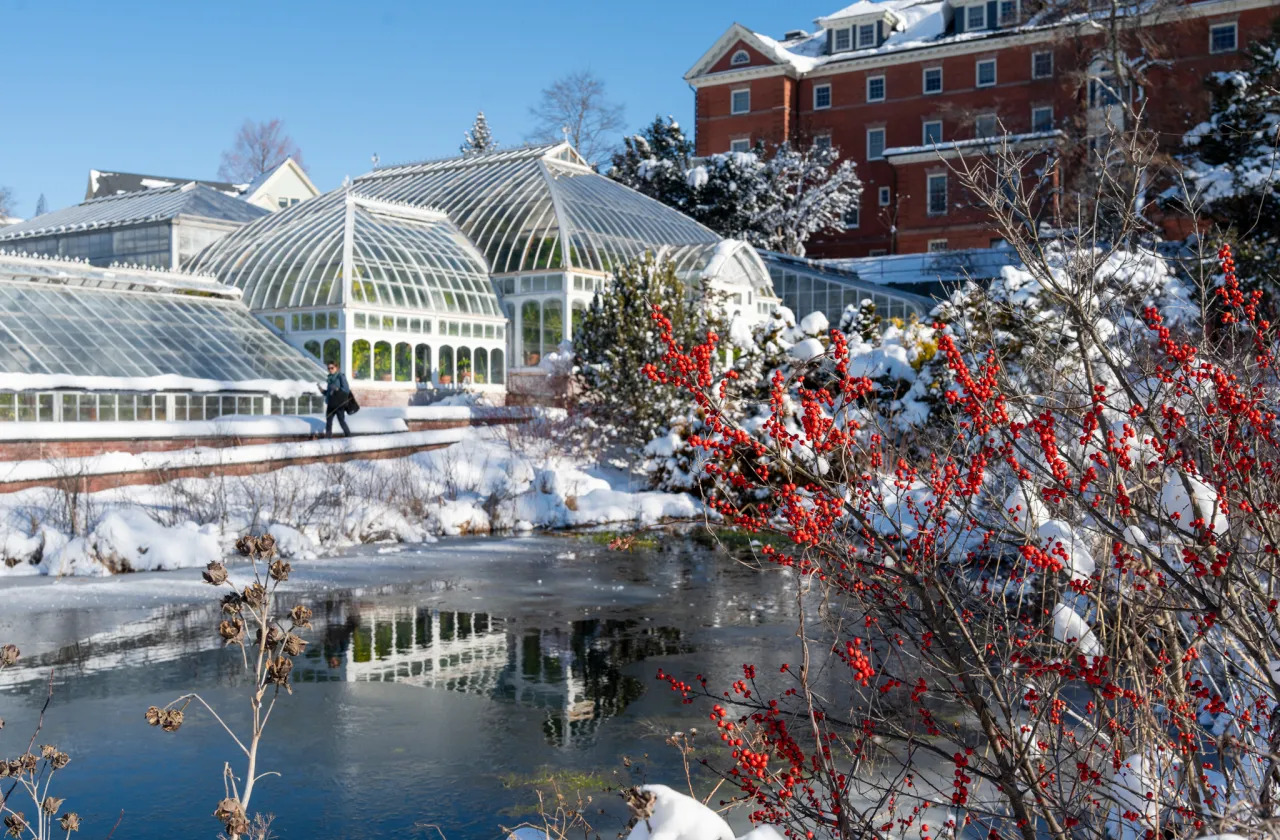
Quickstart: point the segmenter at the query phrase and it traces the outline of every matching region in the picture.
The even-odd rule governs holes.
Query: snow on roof
[[[179,185],[192,182],[201,184],[230,196],[237,196],[243,192],[246,185],[219,181],[94,170],[89,171],[89,188],[84,198],[90,199]]]
[[[181,215],[224,221],[250,222],[269,212],[196,182],[188,182],[184,184],[92,199],[81,204],[47,213],[25,222],[0,229],[0,242],[90,229],[107,228],[150,221],[169,220]]]
[[[831,22],[857,17],[877,14],[894,13],[896,4],[893,0],[885,0],[881,2],[877,0],[856,0],[858,1],[832,14],[817,18],[814,23],[821,27],[825,27]]]
[[[233,300],[242,297],[239,290],[221,283],[212,275],[169,269],[127,265],[115,265],[103,268],[78,260],[53,257],[0,248],[0,277],[11,279],[15,278],[61,285],[184,293],[191,292]]]
[[[972,148],[1003,147],[1012,147],[1035,143],[1039,141],[1057,140],[1066,136],[1060,129],[1047,131],[974,138],[963,140],[911,146],[885,148],[881,154],[886,158],[931,152],[944,153],[950,151],[961,151]]]
[[[939,282],[958,282],[970,279],[979,280],[998,277],[1004,267],[1018,263],[1017,251],[1007,248],[991,248],[928,253],[922,253],[861,258],[833,259],[817,261],[823,266],[854,273],[862,281],[877,285],[904,285]]]

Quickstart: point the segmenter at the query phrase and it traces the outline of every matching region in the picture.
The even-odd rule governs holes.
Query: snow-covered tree
[[[1187,133],[1183,140],[1191,205],[1197,205],[1223,228],[1235,232],[1237,266],[1243,283],[1265,283],[1276,289],[1275,261],[1280,254],[1280,57],[1280,20],[1270,38],[1247,45],[1248,65],[1239,70],[1212,74],[1206,81],[1213,98],[1210,118]]]
[[[611,439],[634,451],[664,431],[673,418],[686,413],[688,398],[680,389],[653,388],[643,369],[659,360],[664,349],[652,319],[654,305],[660,306],[676,332],[692,345],[718,326],[721,305],[713,295],[691,295],[669,262],[659,263],[649,254],[618,269],[608,289],[596,295],[574,335],[576,378],[581,394],[579,408],[608,431]]]
[[[493,137],[484,112],[479,111],[471,129],[464,133],[464,140],[459,149],[462,155],[469,156],[494,151],[499,147]]]
[[[693,147],[674,118],[658,118],[639,134],[624,138],[624,151],[614,155],[609,175],[616,180],[685,213],[724,236],[745,239],[760,247],[803,256],[805,243],[815,233],[838,228],[847,214],[858,206],[861,184],[852,161],[842,161],[831,147],[800,149],[786,143],[770,151],[761,146],[751,152],[730,152],[695,160]]]
[[[0,217],[6,217],[12,215],[15,203],[14,195],[10,187],[0,186]]]
[[[45,196],[42,192],[37,199],[34,216],[41,216],[48,212],[47,201]]]

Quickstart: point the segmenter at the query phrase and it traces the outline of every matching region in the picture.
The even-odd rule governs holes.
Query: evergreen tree
[[[35,209],[35,216],[41,216],[48,212],[47,205],[47,201],[45,196],[43,193],[39,195]]]
[[[574,335],[576,378],[581,394],[580,407],[608,432],[610,438],[634,453],[665,430],[674,418],[687,413],[691,399],[677,387],[655,386],[642,371],[646,364],[659,364],[665,349],[651,318],[654,306],[660,306],[681,342],[690,347],[704,340],[708,330],[719,328],[721,303],[714,295],[692,295],[669,262],[658,263],[650,253],[618,269],[606,291],[597,294]]]
[[[760,247],[803,256],[805,243],[815,233],[839,228],[848,214],[858,207],[861,184],[852,161],[840,161],[837,151],[830,147],[813,147],[803,150],[784,144],[769,152],[761,145],[751,152],[717,154],[701,160],[695,159],[693,146],[673,118],[657,118],[639,134],[624,138],[624,150],[614,155],[609,177],[683,212],[723,236],[744,239]]]
[[[1274,298],[1278,283],[1274,267],[1280,254],[1280,153],[1280,64],[1276,61],[1280,43],[1280,20],[1275,21],[1271,37],[1247,45],[1248,66],[1240,70],[1211,74],[1206,81],[1213,98],[1210,118],[1185,135],[1182,159],[1186,165],[1191,198],[1175,195],[1177,199],[1199,202],[1202,210],[1238,242],[1235,256],[1241,281],[1254,285],[1268,285]]]
[[[479,111],[471,129],[464,133],[464,140],[459,149],[464,156],[469,156],[494,151],[499,147],[493,138],[484,113]]]

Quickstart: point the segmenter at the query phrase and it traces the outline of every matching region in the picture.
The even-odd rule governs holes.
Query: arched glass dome
[[[260,311],[352,304],[426,312],[443,316],[502,316],[482,256],[444,214],[430,209],[363,196],[352,189],[343,188],[272,215],[242,229],[196,256],[191,269],[216,275],[222,282],[241,288],[249,308]]]
[[[608,272],[642,253],[676,246],[717,245],[722,237],[675,210],[594,172],[566,143],[377,169],[355,180],[354,187],[359,193],[443,210],[484,254],[493,274],[568,269]]]

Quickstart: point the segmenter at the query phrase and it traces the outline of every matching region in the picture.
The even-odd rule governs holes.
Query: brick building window
[[[731,113],[735,115],[740,114],[745,114],[750,112],[750,89],[734,90],[731,95]]]
[[[883,159],[883,154],[885,146],[885,128],[875,128],[867,130],[867,160],[876,160]]]
[[[886,92],[884,76],[867,77],[867,102],[873,102],[884,101]]]
[[[749,64],[751,59],[748,53],[744,50],[737,50],[732,56],[730,61],[731,65],[742,65]]]
[[[943,142],[943,124],[941,120],[931,120],[923,122],[923,145],[931,145]]]
[[[986,3],[974,5],[966,7],[966,14],[965,27],[966,31],[981,30],[987,28],[986,14]]]
[[[857,45],[859,49],[873,47],[877,46],[876,39],[877,41],[876,33],[877,27],[875,23],[857,26]]]
[[[883,248],[879,248],[875,249],[871,249],[868,255],[871,257],[880,257],[888,255],[888,250]]]
[[[830,108],[832,103],[831,96],[831,84],[815,85],[814,92],[814,110],[820,110]]]
[[[947,196],[947,175],[943,173],[927,175],[927,198],[928,204],[927,211],[930,216],[947,214],[948,205]]]
[[[1045,132],[1053,130],[1054,126],[1053,109],[1051,105],[1032,108],[1032,132]]]
[[[926,68],[923,72],[923,94],[937,94],[942,92],[943,88],[943,81],[942,68],[937,67],[933,68]]]
[[[826,133],[816,135],[813,142],[813,146],[818,149],[829,149],[832,145],[832,139],[830,133]]]
[[[848,51],[851,47],[851,37],[849,28],[842,28],[844,29],[835,30],[833,46],[834,51]]]
[[[1007,26],[1015,24],[1018,16],[1018,10],[1016,0],[1001,0],[999,7],[1000,26]]]
[[[730,141],[730,151],[735,153],[744,152],[749,152],[751,147],[749,139],[735,139]]]
[[[928,241],[927,249],[929,253],[942,253],[948,251],[948,240],[944,239],[933,239]]]
[[[860,208],[856,205],[851,205],[845,212],[843,218],[843,223],[846,229],[851,229],[858,228],[860,224]]]
[[[988,87],[996,85],[997,81],[997,63],[995,58],[990,59],[981,60],[976,63],[976,81],[977,87]]]
[[[980,138],[996,136],[999,132],[998,117],[993,114],[984,114],[975,118],[975,137]]]
[[[1237,23],[1229,23],[1210,26],[1210,52],[1214,54],[1233,52],[1237,49]]]
[[[1051,78],[1053,74],[1053,53],[1049,51],[1035,52],[1032,56],[1032,78],[1037,79]]]
[[[887,186],[883,186],[878,188],[878,205],[885,208],[891,204],[891,189]]]

